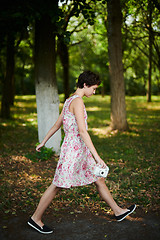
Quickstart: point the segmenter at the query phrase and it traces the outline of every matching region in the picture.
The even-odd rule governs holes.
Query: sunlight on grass
[[[91,128],[93,129],[88,129],[90,130],[90,132],[91,130],[94,135],[98,135],[99,137],[103,137],[103,138],[107,136],[107,128]]]
[[[36,180],[41,179],[41,176],[40,175],[33,174],[28,176],[31,181],[38,181]]]
[[[97,111],[101,111],[103,108],[95,106],[96,107],[86,107],[86,110],[92,112]]]
[[[93,133],[92,134],[99,137],[99,138],[103,138],[110,137],[116,134],[117,134],[118,131],[116,130],[112,130],[110,126],[106,126],[108,127],[94,128],[89,128],[89,131]],[[109,125],[109,121],[108,123],[105,125]]]

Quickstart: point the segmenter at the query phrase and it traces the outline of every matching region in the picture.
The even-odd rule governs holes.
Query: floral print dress
[[[72,101],[76,98],[81,96],[73,95],[65,101],[63,109],[63,124],[65,136],[63,143],[61,147],[61,152],[59,160],[57,166],[53,182],[57,187],[68,188],[76,186],[80,186],[90,184],[100,179],[93,174],[96,163],[90,152],[88,148],[80,136],[76,119],[74,114],[69,111],[69,107]],[[84,105],[84,116],[86,125],[86,129],[88,128],[87,123],[87,115],[86,110]]]

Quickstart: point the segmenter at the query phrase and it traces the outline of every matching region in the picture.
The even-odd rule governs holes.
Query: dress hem
[[[59,186],[58,184],[54,183],[54,181],[51,182],[56,186],[56,187],[69,189],[70,188],[76,187],[80,187],[84,186],[89,185],[96,182],[98,180],[99,180],[100,177],[99,176],[96,180],[91,182],[78,185],[71,185],[67,187],[65,186]]]

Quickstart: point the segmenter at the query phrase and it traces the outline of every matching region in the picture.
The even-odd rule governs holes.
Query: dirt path
[[[26,223],[28,216],[20,216],[10,217],[9,220],[1,220],[0,227],[0,240],[42,240],[44,239],[51,240],[102,240],[160,240],[160,216],[153,214],[142,215],[137,209],[136,212],[123,221],[119,223],[115,221],[112,215],[107,215],[105,214],[97,216],[89,212],[82,213],[82,212],[76,214],[78,215],[68,214],[63,214],[63,219],[62,216],[54,217],[50,215],[45,217],[45,223],[54,228],[54,233],[47,235],[43,235],[30,228]]]

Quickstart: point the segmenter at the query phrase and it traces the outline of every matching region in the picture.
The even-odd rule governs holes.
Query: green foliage
[[[50,148],[42,147],[44,148],[41,148],[40,152],[35,151],[35,153],[28,153],[24,156],[26,157],[32,161],[35,162],[42,161],[46,161],[50,159],[54,154],[54,151]],[[36,146],[38,145],[37,143]]]
[[[124,1],[122,12],[123,12],[123,26],[122,30],[123,36],[123,52],[124,56],[123,58],[125,73],[124,73],[126,81],[126,87],[132,95],[141,94],[143,95],[147,90],[148,73],[149,55],[149,18],[150,10],[152,10],[152,24],[151,22],[153,43],[152,48],[153,53],[152,60],[152,94],[156,94],[160,91],[159,84],[156,79],[159,78],[159,64],[160,58],[159,51],[160,51],[158,42],[160,41],[159,37],[160,30],[159,25],[160,17],[158,9],[154,7],[154,1],[147,0],[143,1],[137,1],[131,0],[129,1]],[[133,87],[133,86],[137,85],[137,87]],[[138,89],[135,93],[136,88]]]
[[[129,79],[125,79],[126,85],[126,95],[131,96],[141,95],[145,95],[146,94],[145,83],[146,82],[142,82],[138,79],[131,77]],[[146,80],[145,78],[144,80]]]
[[[0,44],[1,48],[0,63],[0,93],[2,88],[2,83],[5,76],[6,58],[6,32],[12,30],[15,35],[15,90],[16,94],[34,94],[35,90],[34,83],[34,63],[33,58],[34,34],[34,27],[33,20],[39,18],[43,13],[48,14],[52,17],[52,21],[57,27],[55,34],[62,39],[69,48],[70,59],[70,93],[74,90],[75,80],[82,70],[89,69],[99,73],[106,93],[110,93],[109,74],[108,52],[107,31],[107,14],[106,1],[59,1],[59,6],[53,1],[48,0],[46,1],[41,0],[40,2],[36,0],[31,3],[30,1],[17,1],[9,4],[5,3],[6,6],[0,10],[2,18],[1,25],[1,31]],[[144,95],[146,92],[148,77],[148,53],[149,49],[148,35],[149,31],[148,24],[148,14],[149,16],[148,0],[142,1],[128,0],[130,1],[121,1],[122,6],[123,20],[122,32],[123,36],[123,56],[124,74],[126,85],[126,93],[129,95],[135,95],[139,94]],[[160,30],[159,25],[160,20],[158,8],[154,0],[152,3],[152,22],[153,38],[154,42],[153,47],[153,60],[152,83],[152,94],[159,94],[160,90],[159,75],[159,34]],[[57,62],[57,76],[59,93],[63,93],[63,80],[62,67],[58,59]]]

